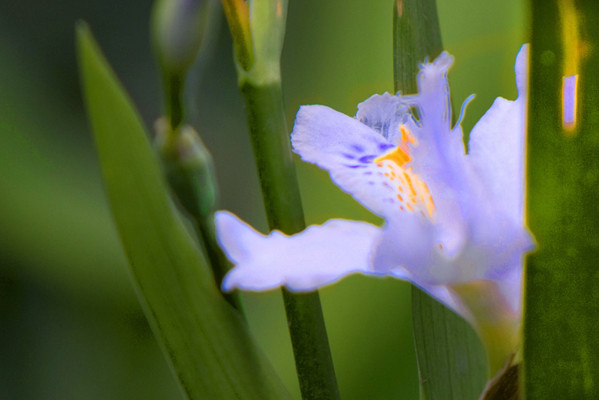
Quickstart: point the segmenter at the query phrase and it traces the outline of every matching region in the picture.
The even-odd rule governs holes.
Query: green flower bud
[[[152,32],[155,49],[164,73],[171,75],[183,75],[194,61],[202,43],[208,23],[209,7],[209,0],[157,0],[153,11]]]
[[[161,156],[167,179],[173,191],[176,195],[182,207],[197,220],[203,220],[211,217],[216,208],[217,200],[217,188],[212,157],[204,145],[197,132],[190,125],[183,125],[173,131],[165,118],[161,118],[155,123],[156,135],[156,145]]]

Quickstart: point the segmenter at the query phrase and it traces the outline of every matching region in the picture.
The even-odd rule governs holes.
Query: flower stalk
[[[224,0],[223,3],[234,42],[239,87],[245,101],[251,140],[262,191],[264,204],[270,229],[277,229],[289,234],[300,232],[305,228],[304,218],[296,175],[289,140],[282,95],[280,68],[280,59],[285,29],[287,2],[280,0],[254,1],[247,3],[241,0]],[[294,294],[284,289],[282,291],[302,398],[306,400],[327,399],[339,399],[339,393],[318,292]],[[248,6],[252,8],[249,13]]]
[[[154,6],[151,24],[151,31],[154,50],[160,66],[163,83],[166,112],[172,129],[175,130],[184,120],[183,92],[184,88],[186,73],[195,60],[209,26],[208,16],[209,15],[210,0],[157,0]]]

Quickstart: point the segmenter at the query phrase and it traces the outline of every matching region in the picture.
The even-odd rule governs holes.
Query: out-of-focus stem
[[[171,129],[176,130],[183,121],[184,116],[183,97],[183,83],[185,76],[169,74],[164,78],[165,98],[165,106]]]

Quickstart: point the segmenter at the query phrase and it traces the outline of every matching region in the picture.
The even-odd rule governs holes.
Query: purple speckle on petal
[[[359,158],[358,161],[362,163],[372,163],[375,157],[375,155],[366,155]]]
[[[354,169],[359,168],[366,168],[366,166],[362,165],[343,165],[346,167]]]
[[[341,154],[344,158],[349,159],[354,159],[355,157],[356,156],[349,154],[343,153]]]
[[[374,173],[371,171],[368,171],[364,172],[364,175],[371,175]]]
[[[380,143],[379,145],[379,149],[382,151],[388,150],[389,149],[395,146],[385,143]]]
[[[353,144],[351,145],[352,149],[353,149],[358,152],[362,152],[366,149],[360,145],[356,144]]]

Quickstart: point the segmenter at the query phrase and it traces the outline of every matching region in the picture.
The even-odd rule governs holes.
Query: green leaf
[[[413,285],[412,305],[413,315],[413,328],[420,381],[421,398],[429,400],[442,399],[473,400],[478,398],[485,384],[487,376],[486,359],[482,344],[473,329],[466,321]],[[443,50],[435,0],[405,0],[395,2],[394,15],[394,74],[395,90],[408,94],[417,92],[416,78],[419,66],[426,58],[433,59]]]
[[[524,334],[524,389],[527,399],[598,399],[598,127],[598,3],[562,0],[533,0],[531,4],[530,92],[528,114],[528,211],[529,226],[537,240],[537,251],[529,258],[526,274]],[[561,122],[562,78],[578,74],[578,104],[577,121],[573,130],[564,129]]]
[[[443,400],[458,399],[473,400],[478,399],[485,385],[487,378],[487,365],[484,351],[480,341],[472,327],[462,318],[418,288],[413,286],[412,293],[413,327],[421,391],[421,399],[433,400],[438,399]]]
[[[215,286],[206,261],[184,226],[170,199],[158,162],[146,135],[146,131],[139,117],[98,48],[87,27],[82,24],[77,28],[78,48],[84,93],[100,159],[107,194],[122,242],[129,259],[132,278],[151,325],[189,399],[282,399],[289,398],[286,390],[249,335],[248,330],[240,317],[229,305]]]

